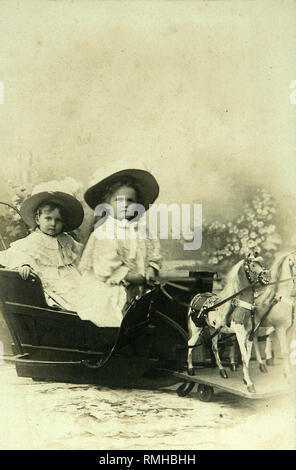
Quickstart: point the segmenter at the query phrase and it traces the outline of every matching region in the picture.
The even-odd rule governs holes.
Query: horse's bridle
[[[265,285],[269,283],[269,281],[264,278],[264,275],[266,275],[267,271],[262,265],[260,262],[263,259],[254,257],[250,258],[248,256],[248,258],[244,260],[244,264],[243,264],[247,279],[248,279],[249,284],[254,285],[259,282],[261,285]],[[262,270],[258,275],[253,269],[252,271],[251,265],[250,267],[251,262],[256,262],[262,269]],[[251,274],[255,274],[256,278],[255,280],[252,279]]]

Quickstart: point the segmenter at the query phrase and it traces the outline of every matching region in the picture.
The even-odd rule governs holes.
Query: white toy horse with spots
[[[213,294],[208,293],[204,294],[197,294],[191,301],[188,312],[188,328],[189,334],[188,349],[188,374],[194,375],[194,371],[192,358],[194,345],[195,346],[205,325],[209,326],[211,334],[212,348],[220,374],[224,378],[228,378],[227,374],[221,363],[218,350],[218,339],[219,333],[233,334],[234,333],[238,342],[243,362],[243,371],[244,381],[249,392],[255,392],[255,387],[251,380],[249,373],[249,363],[251,354],[252,342],[248,337],[254,328],[254,286],[259,283],[263,285],[268,284],[268,271],[261,265],[262,259],[252,255],[248,255],[246,259],[242,260],[235,265],[228,274],[225,287],[220,295],[221,299],[228,300],[224,303],[211,310],[211,307],[219,303],[219,299]],[[232,302],[228,301],[233,298]]]

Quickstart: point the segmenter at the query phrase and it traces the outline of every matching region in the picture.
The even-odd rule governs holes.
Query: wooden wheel
[[[214,392],[213,387],[203,384],[198,384],[197,387],[197,392],[199,400],[204,401],[202,402],[207,402],[211,401],[212,397]]]

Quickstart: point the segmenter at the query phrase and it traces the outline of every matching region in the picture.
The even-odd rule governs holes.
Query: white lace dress
[[[0,264],[10,269],[15,269],[27,263],[40,278],[42,283],[47,301],[50,306],[56,303],[68,310],[75,310],[77,286],[79,285],[80,275],[76,265],[80,257],[84,245],[77,242],[68,233],[62,233],[56,237],[51,237],[37,229],[26,237],[12,243],[9,249],[0,252]]]
[[[123,317],[123,309],[128,302],[142,294],[142,288],[129,286],[123,281],[129,270],[140,273],[145,277],[148,267],[152,267],[159,271],[161,259],[158,240],[141,239],[134,237],[137,226],[126,221],[119,221],[109,217],[103,226],[99,227],[89,237],[79,265],[79,269],[82,275],[77,303],[77,312],[80,318],[91,321],[99,327],[119,327]],[[109,235],[114,233],[114,237]]]

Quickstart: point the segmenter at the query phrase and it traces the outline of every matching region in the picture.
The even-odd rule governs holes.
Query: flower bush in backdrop
[[[277,231],[274,219],[276,211],[275,205],[272,197],[265,189],[258,189],[250,204],[246,205],[241,214],[236,220],[225,223],[219,221],[215,221],[210,223],[203,222],[203,234],[202,257],[203,262],[214,267],[227,267],[236,263],[251,251],[255,251],[261,254],[266,260],[271,260],[283,241]]]

